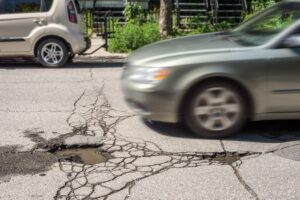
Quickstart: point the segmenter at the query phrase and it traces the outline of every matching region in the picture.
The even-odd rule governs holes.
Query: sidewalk
[[[101,49],[90,55],[82,55],[76,56],[74,60],[80,62],[125,62],[127,58],[128,54],[112,53],[107,52],[105,49],[106,48],[101,48]],[[92,37],[91,40],[92,47],[85,53],[88,54],[98,48],[102,45],[104,44],[104,40],[102,38],[98,37]]]

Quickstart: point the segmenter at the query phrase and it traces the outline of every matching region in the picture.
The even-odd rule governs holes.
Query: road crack
[[[234,162],[227,162],[226,164],[230,166],[234,172],[234,174],[242,186],[246,189],[249,194],[257,200],[259,200],[259,197],[257,193],[252,189],[248,183],[244,180],[239,171],[240,166],[243,164],[242,158],[243,157],[239,158]],[[226,149],[223,141],[221,138],[220,143],[224,153],[227,154],[229,153]],[[261,153],[256,153],[258,152],[251,154],[257,156],[259,156],[263,154]]]
[[[117,125],[134,115],[113,109],[104,94],[104,87],[91,90],[85,90],[74,103],[74,109],[66,121],[73,130],[72,132],[59,137],[58,141],[62,141],[75,135],[94,136],[99,136],[103,137],[102,144],[99,148],[100,151],[108,154],[112,157],[105,162],[95,165],[87,165],[74,162],[59,161],[60,169],[67,175],[68,179],[58,190],[53,199],[108,199],[113,195],[124,193],[123,199],[129,199],[133,188],[140,181],[172,169],[196,168],[197,167],[213,165],[225,165],[236,162],[244,157],[258,154],[254,152],[213,152],[209,153],[205,152],[169,152],[165,151],[156,144],[152,142],[140,139],[127,138],[117,132]]]
[[[266,150],[266,154],[270,153],[274,153],[278,151],[282,151],[282,150],[294,147],[299,146],[300,146],[300,143],[297,143],[293,144],[281,147],[277,148],[267,151]]]
[[[70,160],[60,159],[59,164],[60,170],[64,172],[68,179],[57,191],[54,197],[55,200],[62,199],[108,199],[114,195],[121,195],[123,199],[130,199],[134,186],[140,181],[172,169],[198,168],[196,167],[215,165],[222,166],[229,165],[233,170],[235,175],[244,188],[254,197],[258,200],[258,196],[255,192],[242,178],[238,170],[242,163],[242,159],[251,158],[262,154],[258,152],[233,152],[227,151],[222,140],[221,143],[224,152],[171,152],[165,151],[155,143],[153,142],[135,138],[128,138],[118,132],[117,129],[118,124],[135,115],[122,111],[116,110],[110,104],[104,93],[104,85],[100,88],[96,87],[88,90],[84,90],[74,102],[73,109],[66,121],[73,131],[63,134],[58,137],[48,140],[42,138],[43,131],[37,129],[25,131],[26,136],[36,143],[33,151],[40,149],[52,150],[56,148],[67,148],[65,141],[75,136],[96,137],[101,137],[101,142],[97,143],[99,151],[109,155],[109,159],[105,162],[94,165],[83,164]]]

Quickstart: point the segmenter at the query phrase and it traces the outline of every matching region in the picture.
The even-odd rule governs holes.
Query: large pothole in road
[[[25,133],[26,137],[30,138],[36,145],[33,151],[40,150],[44,150],[48,152],[57,157],[59,161],[73,162],[82,164],[93,165],[101,163],[107,161],[109,157],[108,154],[103,153],[98,150],[99,147],[102,146],[102,137],[89,136],[81,135],[74,135],[72,136],[62,135],[59,137],[48,140],[41,136],[44,132],[37,130],[27,130]]]
[[[93,165],[108,161],[108,155],[104,155],[104,154],[99,152],[98,148],[72,148],[70,149],[66,149],[60,150],[53,152],[54,154],[60,158],[60,160],[65,161],[74,162],[84,164]]]

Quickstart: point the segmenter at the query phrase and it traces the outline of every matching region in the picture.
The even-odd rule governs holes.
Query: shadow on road
[[[251,122],[238,134],[232,137],[223,140],[240,141],[258,142],[269,143],[276,143],[281,142],[296,141],[300,140],[300,120],[296,120],[282,121],[277,120],[275,121],[271,121]],[[190,132],[181,124],[172,124],[156,122],[148,121],[143,122],[150,128],[161,134],[181,138],[200,138]]]
[[[86,60],[76,60],[72,63],[68,63],[65,67],[61,68],[54,68],[57,69],[61,69],[80,68],[119,68],[123,67],[124,62],[125,61],[121,59],[109,60],[105,59],[101,60],[90,59],[90,61]],[[24,69],[28,68],[33,69],[43,69],[48,70],[53,68],[46,68],[39,64],[35,59],[31,58],[0,58],[0,69],[14,70],[17,69]]]

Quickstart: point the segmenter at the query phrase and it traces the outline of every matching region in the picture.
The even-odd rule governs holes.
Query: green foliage
[[[85,33],[90,36],[93,34],[93,28],[94,24],[93,15],[91,11],[89,10],[83,10],[83,13],[85,21]]]
[[[233,25],[231,22],[227,21],[223,21],[217,24],[214,24],[211,22],[200,24],[199,24],[197,28],[193,30],[190,34],[199,34],[203,33],[216,32],[225,31],[230,29],[234,26]]]
[[[185,25],[185,32],[182,33],[182,30],[181,32],[175,29],[175,31],[176,31],[174,35],[177,36],[199,34],[204,33],[215,32],[224,31],[232,28],[234,24],[230,21],[229,20],[225,21],[222,21],[218,23],[214,23],[212,13],[209,13],[207,17],[206,15],[207,18],[206,18],[201,15],[200,15],[194,17],[188,18],[183,21]]]
[[[159,27],[157,23],[148,22],[150,23],[145,23],[141,25],[133,23],[127,23],[126,25],[122,26],[118,26],[116,29],[115,37],[109,40],[109,50],[110,52],[121,53],[128,53],[139,48],[143,46],[160,40]]]
[[[116,25],[115,30],[114,38],[109,40],[109,51],[117,53],[128,53],[139,48],[143,46],[160,40],[159,25],[158,26],[159,16],[157,12],[151,12],[146,13],[137,3],[128,3],[125,8],[124,13],[127,23],[124,25]]]
[[[147,20],[147,15],[146,13],[138,3],[127,3],[123,12],[124,15],[126,19],[126,21],[131,23],[138,24],[142,24],[146,22]]]
[[[194,29],[193,30],[190,34],[199,34],[204,33],[215,32],[215,26],[210,22],[206,23],[198,24],[198,26]]]
[[[144,44],[149,44],[160,40],[159,25],[156,23],[150,22],[152,23],[146,23],[140,28],[143,30],[144,38]]]
[[[159,21],[159,16],[160,18],[159,13],[159,11],[152,11],[146,14],[146,22],[158,23]]]
[[[275,4],[277,2],[274,0],[254,0],[251,2],[251,6],[248,13],[245,13],[244,19],[246,20],[250,18],[256,14],[271,6]]]

